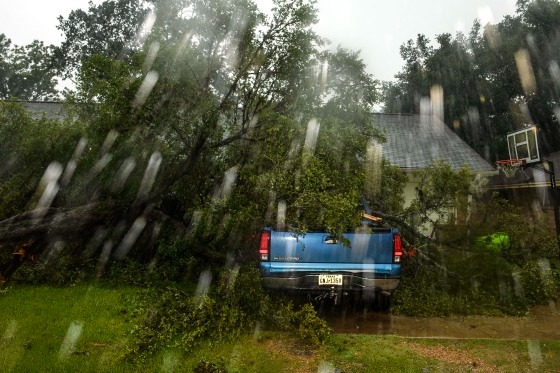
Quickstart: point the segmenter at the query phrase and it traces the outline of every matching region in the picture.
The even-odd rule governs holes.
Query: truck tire
[[[392,295],[390,294],[385,293],[381,292],[377,292],[375,298],[374,305],[374,309],[379,310],[377,311],[387,312],[390,308],[391,307]]]

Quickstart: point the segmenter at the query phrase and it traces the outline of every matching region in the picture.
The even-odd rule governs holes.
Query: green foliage
[[[430,89],[436,85],[443,87],[444,115],[446,124],[457,132],[467,143],[481,154],[496,159],[507,158],[506,134],[528,123],[537,123],[547,141],[541,143],[541,150],[547,153],[558,150],[560,143],[560,134],[554,109],[559,97],[558,83],[560,55],[556,35],[560,27],[556,15],[560,13],[560,4],[553,0],[518,1],[516,15],[506,16],[497,24],[482,25],[476,19],[468,35],[458,32],[454,37],[449,34],[435,35],[433,44],[425,35],[418,35],[417,40],[410,40],[401,46],[401,56],[405,63],[395,82],[384,86],[385,112],[419,113],[421,98],[430,96]],[[520,65],[526,64],[530,71],[529,76],[522,76]],[[520,52],[527,57],[520,61]]]
[[[438,293],[431,288],[428,281],[422,283],[427,288],[415,286],[412,288],[403,283],[403,289],[396,292],[395,299],[391,311],[394,314],[427,317],[442,317],[454,315],[481,315],[496,316],[504,314],[500,310],[500,305],[489,293],[468,291],[458,294],[451,294],[444,292]],[[519,315],[519,310],[509,307],[506,314],[515,315]]]
[[[454,224],[457,211],[465,211],[469,210],[468,199],[470,194],[475,194],[472,171],[466,166],[455,170],[450,164],[444,161],[435,161],[415,175],[411,175],[411,181],[416,183],[416,196],[406,208],[397,209],[393,208],[396,216],[401,215],[404,219],[393,219],[392,223],[401,227],[405,240],[411,243],[418,241],[415,246],[420,246],[425,239],[421,236],[433,237],[433,233],[441,231],[443,227]],[[388,186],[398,186],[403,185],[403,176],[399,175],[397,171],[391,171]],[[402,200],[401,194],[393,191],[388,195],[393,195],[391,202],[393,206],[397,206]],[[456,240],[455,236],[450,240]]]
[[[441,221],[448,221],[450,217],[448,214],[452,214],[460,197],[464,197],[469,193],[473,177],[470,169],[465,166],[458,170],[454,170],[450,164],[444,161],[436,161],[420,171],[418,178],[417,197],[411,204],[408,214],[419,213],[423,221],[429,222],[433,225],[438,222],[432,220],[431,215],[436,214],[438,215],[437,219]]]
[[[309,343],[313,346],[318,347],[331,336],[331,330],[323,319],[318,318],[315,310],[311,304],[307,303],[298,311],[294,315],[295,322],[297,326],[297,334],[302,340]]]
[[[476,217],[471,224],[471,228],[476,236],[496,235],[498,231],[508,237],[506,242],[500,248],[499,253],[510,262],[519,267],[530,261],[542,259],[552,260],[557,258],[559,254],[558,241],[543,216],[539,217],[534,220],[528,220],[519,208],[502,199],[493,197],[489,200],[482,201],[474,207]]]
[[[552,300],[555,301],[560,299],[560,272],[558,260],[552,262],[546,259],[527,261],[518,273],[518,278],[520,289],[530,305],[545,304]]]
[[[258,330],[261,325],[295,332],[303,340],[314,345],[322,343],[330,334],[330,330],[324,321],[318,318],[313,308],[309,304],[296,312],[291,305],[273,302],[261,287],[258,270],[253,267],[235,268],[221,272],[216,284],[209,293],[190,293],[176,286],[170,286],[164,289],[153,289],[147,297],[137,303],[135,314],[145,314],[133,331],[134,341],[129,350],[129,354],[147,356],[153,354],[165,347],[172,347],[188,352],[206,343],[215,344],[234,339],[243,334]]]
[[[57,82],[55,78],[57,72],[55,68],[56,60],[54,57],[54,51],[55,47],[51,45],[45,46],[43,42],[35,40],[30,44],[25,46],[12,45],[11,40],[4,35],[0,33],[0,99],[5,100],[15,98],[22,100],[34,100],[38,101],[58,99],[58,92],[55,86]]]
[[[369,140],[381,137],[372,129],[369,111],[376,100],[377,83],[365,70],[365,65],[357,53],[342,49],[333,52],[319,51],[322,41],[310,28],[317,21],[315,3],[306,1],[278,1],[271,17],[260,13],[254,3],[245,0],[197,1],[152,1],[156,20],[150,33],[129,51],[129,58],[116,59],[115,51],[125,38],[126,30],[133,29],[145,10],[137,1],[122,1],[91,6],[87,12],[76,11],[66,20],[62,19],[60,28],[67,36],[62,48],[72,69],[79,64],[78,91],[70,97],[94,147],[99,147],[108,132],[119,135],[110,153],[111,162],[94,186],[107,194],[104,178],[109,182],[117,167],[127,159],[146,160],[146,152],[160,152],[164,174],[157,178],[149,199],[162,202],[159,207],[170,215],[192,221],[201,216],[206,230],[196,228],[197,234],[205,232],[201,240],[217,248],[223,240],[239,241],[256,227],[275,223],[277,203],[286,204],[285,222],[301,230],[311,227],[322,227],[339,234],[357,222],[356,208],[365,182],[362,162]],[[137,167],[127,188],[133,191],[142,176]],[[212,228],[213,223],[227,217],[218,230]],[[87,31],[95,25],[96,32],[103,32],[103,38]],[[92,158],[81,161],[93,167],[96,160]],[[150,89],[144,94],[139,91],[149,83]],[[317,133],[307,124],[317,122]],[[83,195],[85,191],[79,189],[72,195]],[[323,64],[331,70],[321,73]]]
[[[74,123],[69,119],[65,121],[52,120],[44,117],[37,119],[32,118],[21,105],[15,102],[0,102],[0,137],[3,141],[0,151],[0,212],[0,221],[23,211],[28,208],[35,208],[45,185],[39,185],[40,179],[51,162],[57,162],[61,166],[71,159],[73,150],[81,136],[82,128],[78,123]]]
[[[67,94],[69,122],[35,122],[21,113],[8,114],[19,118],[5,127],[1,121],[0,135],[14,140],[0,151],[10,168],[0,176],[0,220],[36,207],[45,186],[36,187],[46,167],[55,160],[65,174],[50,186],[60,187],[50,206],[70,208],[97,202],[114,202],[123,207],[111,212],[112,226],[93,227],[82,235],[84,247],[98,228],[105,237],[89,253],[94,256],[101,252],[101,245],[120,242],[129,224],[141,214],[149,217],[151,239],[144,232],[134,244],[145,252],[131,251],[133,259],[167,265],[165,278],[179,278],[187,273],[179,268],[200,253],[209,261],[221,262],[228,254],[250,249],[251,235],[266,224],[282,224],[300,231],[318,227],[339,235],[359,222],[358,206],[365,187],[364,159],[371,139],[383,140],[372,127],[370,111],[377,99],[377,81],[367,72],[359,54],[348,50],[322,51],[323,41],[312,29],[318,18],[315,1],[277,1],[271,15],[260,14],[257,6],[250,0],[163,0],[159,1],[115,0],[72,12],[68,18],[58,19],[65,39],[57,55],[65,76],[75,77],[76,91]],[[175,230],[158,240],[156,225],[165,219]],[[127,272],[131,264],[119,269],[126,282],[136,282]],[[137,30],[145,20],[145,29]],[[11,158],[21,163],[12,165]]]
[[[474,216],[468,226],[458,227],[445,233],[444,239],[455,243],[439,246],[431,245],[418,248],[418,256],[407,258],[403,266],[404,270],[400,287],[395,293],[393,312],[414,315],[483,314],[523,314],[532,306],[560,299],[560,283],[558,275],[558,243],[546,224],[539,220],[531,222],[521,215],[519,210],[500,198],[476,203],[472,208]],[[499,245],[488,244],[488,238],[499,237]]]
[[[79,9],[70,12],[67,19],[60,16],[58,20],[60,24],[56,27],[64,34],[65,39],[60,47],[55,50],[59,66],[65,77],[72,77],[79,69],[85,59],[95,54],[103,54],[113,58],[128,57],[131,52],[138,48],[136,37],[137,30],[142,23],[147,11],[140,0],[109,0],[97,5],[91,3],[86,11]]]
[[[502,258],[492,253],[484,254],[472,254],[466,255],[456,249],[438,250],[436,261],[423,261],[416,258],[406,260],[404,264],[405,270],[399,287],[395,292],[391,312],[398,314],[425,316],[447,316],[455,314],[468,315],[517,315],[525,313],[529,304],[520,294],[516,294],[513,273],[515,269],[512,265]]]
[[[376,211],[380,211],[397,216],[403,213],[404,207],[404,187],[408,179],[404,172],[398,167],[390,164],[385,158],[381,162],[374,166],[373,170],[368,169],[370,165],[366,165],[366,183],[380,178],[377,189],[374,185],[370,190],[366,184],[366,194],[370,202],[370,207]]]
[[[88,260],[69,254],[67,250],[66,252],[53,254],[46,259],[41,259],[35,263],[28,263],[22,266],[13,277],[11,280],[38,285],[46,284],[54,286],[73,286],[85,283],[94,279],[96,265],[96,261]],[[55,248],[50,250],[56,250]]]
[[[501,232],[497,232],[489,235],[480,237],[476,239],[475,244],[478,248],[486,250],[491,250],[497,252],[507,249],[510,245],[509,240],[509,236],[505,233]]]

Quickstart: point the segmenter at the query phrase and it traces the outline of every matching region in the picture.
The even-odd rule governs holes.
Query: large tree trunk
[[[112,256],[118,259],[124,258],[144,230],[150,235],[145,248],[152,252],[156,245],[157,233],[154,234],[154,227],[164,222],[171,227],[177,236],[186,235],[187,229],[183,222],[175,220],[161,212],[150,207],[130,206],[124,203],[106,202],[99,202],[73,208],[51,208],[26,212],[0,222],[0,250],[7,250],[14,254],[13,260],[0,266],[0,282],[5,281],[28,259],[40,257],[53,242],[60,241],[79,243],[80,250],[74,255],[90,257],[99,251],[103,244],[111,241]],[[224,253],[198,248],[193,248],[192,254],[216,263],[224,262],[226,257]],[[142,252],[144,256],[153,254]],[[121,250],[126,244],[130,247]],[[138,224],[141,219],[142,223]]]
[[[112,223],[122,215],[122,211],[115,210],[115,205],[110,203],[94,203],[88,205],[71,208],[51,208],[31,211],[20,214],[0,222],[0,243],[4,245],[9,244],[17,244],[22,242],[42,240],[51,237],[65,237],[69,239],[81,238],[83,234],[91,233],[92,229],[100,225],[107,225]]]
[[[116,207],[119,205],[112,203],[94,203],[72,208],[49,208],[25,212],[0,222],[0,250],[10,250],[13,255],[12,260],[0,266],[0,281],[5,281],[23,264],[29,259],[38,258],[51,243],[56,240],[87,242],[101,226],[107,228],[113,225],[124,216],[126,210]]]

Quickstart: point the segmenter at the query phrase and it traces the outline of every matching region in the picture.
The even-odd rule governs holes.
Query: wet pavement
[[[340,310],[323,315],[329,324],[337,333],[358,334],[393,335],[408,337],[443,338],[469,338],[531,340],[560,340],[560,305],[551,304],[550,306],[539,306],[532,309],[527,316],[521,317],[460,316],[440,317],[418,317],[396,316],[374,311],[365,312],[348,311]]]

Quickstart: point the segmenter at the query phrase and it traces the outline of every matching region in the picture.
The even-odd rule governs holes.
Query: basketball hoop
[[[514,159],[511,159],[507,160],[502,160],[496,161],[496,164],[497,168],[503,172],[507,178],[510,178],[514,176],[520,168],[522,166],[525,164],[525,160]]]

